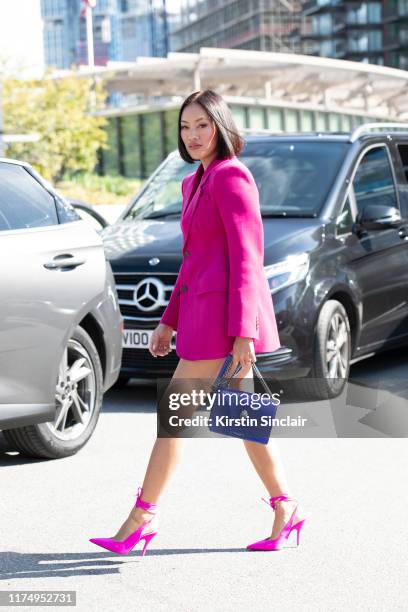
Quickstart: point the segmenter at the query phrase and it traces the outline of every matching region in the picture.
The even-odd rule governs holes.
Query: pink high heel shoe
[[[247,549],[254,550],[268,551],[271,550],[279,550],[282,548],[284,541],[288,539],[292,530],[296,530],[297,534],[297,545],[299,545],[300,532],[306,519],[302,519],[293,525],[294,518],[298,505],[296,505],[288,522],[284,526],[278,537],[274,539],[268,538],[258,541],[247,546]],[[277,502],[289,500],[297,501],[284,494],[278,496],[272,497],[268,501],[263,498],[262,499],[275,510]]]
[[[142,552],[142,556],[144,556],[148,545],[150,542],[158,532],[154,531],[147,533],[143,533],[145,527],[152,521],[154,517],[145,521],[132,533],[124,540],[120,541],[110,538],[91,538],[89,541],[110,551],[113,552],[124,555],[129,553],[139,541],[144,540],[144,546]],[[138,487],[137,496],[135,507],[139,507],[154,514],[157,512],[157,504],[153,504],[143,501],[141,498],[143,491],[141,487]]]

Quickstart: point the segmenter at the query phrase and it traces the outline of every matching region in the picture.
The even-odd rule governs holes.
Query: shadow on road
[[[17,553],[13,551],[7,551],[0,553],[0,581],[33,578],[44,578],[67,577],[83,575],[94,575],[118,573],[120,568],[124,563],[141,562],[148,562],[148,557],[161,556],[224,553],[246,553],[250,554],[254,552],[245,548],[187,548],[157,549],[149,550],[143,558],[137,547],[127,555],[118,555],[109,551],[103,552],[77,553],[38,553]],[[286,544],[285,549],[297,548],[296,544]]]
[[[105,393],[101,412],[130,413],[156,413],[156,384],[146,385],[139,384],[136,379],[132,379],[124,388],[116,389],[110,389]]]
[[[349,381],[356,384],[361,384],[367,387],[386,390],[400,397],[404,397],[408,399],[408,360],[405,348],[385,352],[359,362],[355,364],[351,367]]]

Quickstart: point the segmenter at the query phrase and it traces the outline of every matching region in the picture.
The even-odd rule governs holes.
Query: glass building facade
[[[54,66],[58,68],[68,69],[77,62],[77,42],[79,38],[80,4],[80,0],[41,0],[41,11],[43,22],[43,34],[44,58],[46,66]]]
[[[303,34],[301,38],[307,46],[307,52],[311,54],[334,58],[359,61],[404,69],[408,69],[408,0],[368,0],[364,1],[348,0],[309,0],[303,3],[303,13],[310,26],[308,32]]]
[[[300,0],[284,1],[280,0],[183,0],[181,6],[180,25],[172,31],[172,48],[177,51],[184,52],[198,52],[200,47],[212,47],[268,51],[295,52],[299,50],[294,34],[299,29],[302,16]]]
[[[124,61],[134,61],[137,57],[142,56],[165,57],[170,50],[169,45],[169,21],[171,25],[172,17],[166,13],[164,0],[122,0],[121,6],[120,21],[122,44],[122,55],[121,59]]]
[[[93,20],[94,52],[95,64],[105,66],[108,61],[135,61],[138,56],[166,56],[169,50],[168,22],[173,19],[165,13],[163,0],[98,0],[92,12]],[[46,65],[58,68],[68,69],[75,65],[87,63],[86,19],[80,14],[83,7],[83,0],[41,0],[41,10],[44,28],[43,29],[44,56]]]
[[[43,38],[45,65],[69,70],[73,65],[87,64],[86,19],[80,14],[84,6],[82,0],[41,0],[41,11],[43,22]],[[106,65],[109,60],[119,59],[121,54],[121,44],[118,11],[122,0],[98,0],[93,12],[94,59],[96,65]]]
[[[168,154],[177,148],[177,123],[179,107],[148,112],[128,112],[109,117],[107,126],[108,140],[108,148],[100,151],[97,171],[101,174],[120,175],[131,178],[146,179]],[[361,123],[376,121],[372,117],[280,107],[256,106],[229,103],[239,129],[247,129],[258,130],[267,129],[280,132],[306,132],[315,131],[348,132]]]
[[[106,66],[108,61],[121,59],[122,53],[122,42],[120,28],[119,12],[121,4],[121,0],[97,0],[95,8],[92,10],[93,24],[94,51],[95,61],[96,65]],[[77,42],[77,64],[87,64],[87,47],[86,24],[85,18],[80,18],[79,39]]]
[[[408,70],[408,0],[389,0],[384,3],[383,15],[384,27],[384,43],[385,61],[386,65]]]

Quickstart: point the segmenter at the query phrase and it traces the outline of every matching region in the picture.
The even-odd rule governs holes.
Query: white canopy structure
[[[225,96],[228,101],[255,104],[366,116],[389,121],[408,121],[408,71],[363,63],[304,55],[203,47],[198,54],[170,52],[166,58],[140,57],[133,63],[110,63],[107,67],[81,70],[83,76],[103,76],[106,80],[109,93],[120,92],[125,96],[124,103],[139,100],[139,104],[150,105],[158,101],[181,99],[193,91],[210,87]]]

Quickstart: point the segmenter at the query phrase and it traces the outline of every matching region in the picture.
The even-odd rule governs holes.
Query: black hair
[[[222,96],[211,90],[195,91],[187,97],[182,104],[179,112],[178,121],[178,147],[180,155],[185,162],[194,163],[197,161],[190,156],[181,137],[181,118],[183,111],[189,104],[198,103],[215,123],[217,132],[217,158],[221,159],[238,155],[243,150],[245,142],[239,133],[234,119],[231,110]]]

